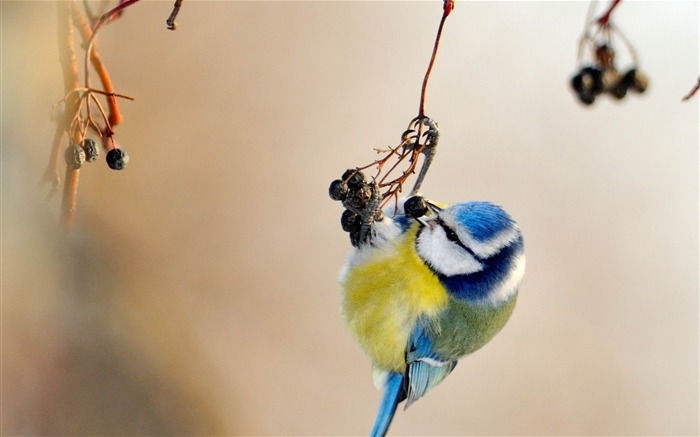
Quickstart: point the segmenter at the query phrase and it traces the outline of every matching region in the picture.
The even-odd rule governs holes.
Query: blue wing
[[[405,408],[407,408],[414,402],[423,396],[431,389],[444,380],[456,366],[457,360],[443,360],[434,351],[431,340],[428,334],[430,328],[424,323],[419,323],[413,334],[410,338],[406,354],[407,370],[407,376],[406,393],[407,399]]]
[[[376,419],[371,433],[371,437],[380,437],[385,436],[399,403],[406,399],[405,409],[424,395],[432,388],[440,383],[456,367],[457,361],[444,361],[434,352],[431,339],[428,334],[429,330],[426,324],[420,322],[409,339],[406,351],[406,357],[407,369],[405,374],[395,372],[381,373],[386,376],[384,385],[385,389]]]

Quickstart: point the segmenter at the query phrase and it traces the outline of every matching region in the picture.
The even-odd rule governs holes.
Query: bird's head
[[[442,209],[428,203],[433,213],[419,220],[423,224],[417,233],[416,246],[417,252],[424,262],[437,274],[450,291],[454,294],[469,300],[486,300],[493,302],[503,300],[516,291],[524,273],[524,259],[522,235],[517,224],[501,207],[487,202],[464,202]],[[500,290],[505,287],[509,290]]]

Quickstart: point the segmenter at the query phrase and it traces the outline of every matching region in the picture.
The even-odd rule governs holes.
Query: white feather
[[[448,276],[474,273],[483,270],[483,265],[470,254],[459,246],[448,240],[442,227],[433,225],[423,227],[417,239],[417,250],[422,259],[434,270],[439,273]]]
[[[422,357],[417,360],[417,361],[421,361],[426,363],[434,367],[442,367],[446,365],[451,364],[451,362],[447,361],[440,361],[432,358],[426,357]]]
[[[380,369],[373,365],[372,371],[373,383],[375,387],[379,390],[379,389],[383,388],[387,381],[389,373],[388,371]]]

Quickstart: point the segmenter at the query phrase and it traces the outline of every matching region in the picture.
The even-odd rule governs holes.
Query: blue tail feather
[[[390,373],[387,379],[384,392],[375,423],[370,435],[372,437],[381,437],[385,436],[387,432],[399,403],[405,399],[404,386],[404,375],[399,373]]]

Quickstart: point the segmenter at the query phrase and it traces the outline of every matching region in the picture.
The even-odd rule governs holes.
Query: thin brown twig
[[[428,81],[434,65],[445,21],[448,16],[454,7],[454,0],[444,0],[443,14],[440,21],[431,56],[429,64],[422,83],[418,117],[423,118],[425,117],[425,101]]]
[[[439,24],[429,64],[423,79],[421,90],[419,109],[419,115],[411,121],[408,128],[403,134],[401,143],[394,148],[389,147],[384,156],[365,166],[355,168],[359,171],[372,167],[376,168],[375,180],[378,188],[386,190],[381,195],[380,207],[384,207],[393,197],[398,203],[398,194],[403,190],[403,185],[410,176],[415,174],[420,155],[423,154],[436,133],[433,132],[427,142],[422,142],[424,125],[428,119],[425,115],[425,105],[427,85],[435,62],[440,41],[446,19],[454,8],[454,0],[443,0],[443,13]],[[409,162],[400,175],[391,179],[392,173],[408,158]],[[397,158],[387,171],[383,171],[385,166],[393,157]],[[429,165],[429,161],[424,161],[424,166],[421,172],[422,176]],[[435,147],[436,143],[430,145]]]
[[[371,167],[376,166],[380,172],[382,168],[391,157],[396,154],[399,149],[406,145],[408,141],[405,140],[395,148],[391,148],[387,151],[387,155],[380,159],[376,160],[369,164],[361,167],[357,167],[357,170],[364,170]]]
[[[682,101],[687,101],[699,92],[697,91],[700,90],[700,78],[698,78],[698,80],[694,87],[693,87],[687,95],[682,98]]]
[[[409,157],[408,153],[404,153],[399,156],[399,158],[386,173],[378,183],[379,187],[385,187],[390,186],[394,183],[399,179],[405,175],[405,171],[400,177],[388,182],[385,182],[389,176],[408,155]]]
[[[74,93],[79,93],[83,92],[88,93],[94,93],[99,94],[110,97],[122,98],[133,101],[135,98],[122,94],[114,92],[108,92],[101,90],[93,88],[88,88],[80,87],[72,90],[63,98],[56,103],[64,102],[68,97]],[[83,98],[82,96],[78,98]]]
[[[608,27],[610,28],[611,32],[615,34],[617,37],[625,46],[630,56],[633,65],[639,65],[639,59],[636,50],[632,44],[627,38],[616,26],[612,26],[612,23],[609,23]]]
[[[107,116],[102,106],[99,101],[94,94],[90,93],[89,96],[94,102],[98,108],[104,120],[107,120]],[[107,136],[113,136],[114,132],[110,124],[107,121],[103,134]],[[99,131],[99,126],[91,119],[87,120]],[[89,105],[89,102],[86,103]]]

